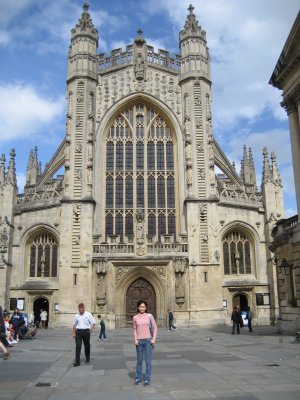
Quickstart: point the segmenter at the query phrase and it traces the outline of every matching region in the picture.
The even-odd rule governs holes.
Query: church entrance
[[[127,322],[131,322],[133,317],[137,312],[137,303],[139,300],[143,300],[147,302],[147,312],[153,314],[156,318],[156,295],[155,291],[153,287],[145,278],[139,278],[133,282],[129,287],[127,291],[126,298],[126,316]]]
[[[247,311],[248,309],[248,301],[246,296],[242,294],[239,294],[233,297],[233,308],[239,305],[240,311]]]
[[[48,315],[48,319],[46,323],[46,327],[48,327],[49,313],[49,303],[47,299],[45,298],[39,298],[34,301],[33,306],[34,319],[35,323],[40,323],[40,318],[41,310],[46,310]]]

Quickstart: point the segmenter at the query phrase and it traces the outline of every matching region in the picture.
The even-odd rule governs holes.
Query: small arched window
[[[29,242],[30,261],[29,270],[29,277],[57,277],[58,251],[58,244],[55,238],[51,234],[47,233],[42,233],[34,237],[34,239]]]
[[[232,231],[224,237],[223,242],[223,248],[224,270],[224,274],[251,274],[251,245],[249,239],[245,235],[245,234],[239,231]]]

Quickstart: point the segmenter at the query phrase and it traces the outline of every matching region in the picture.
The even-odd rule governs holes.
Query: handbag
[[[149,329],[151,337],[152,339],[153,337],[153,327],[152,322],[150,316],[152,314],[148,314],[149,322]]]

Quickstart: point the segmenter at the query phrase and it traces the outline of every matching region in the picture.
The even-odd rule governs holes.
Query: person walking
[[[233,310],[231,317],[232,325],[232,334],[235,334],[235,329],[237,332],[237,334],[240,334],[240,323],[241,315],[239,309],[236,307],[234,307]]]
[[[142,370],[143,368],[143,360],[145,357],[146,369],[144,379],[144,386],[149,386],[151,379],[151,373],[152,367],[151,362],[152,354],[152,350],[156,341],[157,333],[157,326],[155,321],[153,315],[147,313],[147,302],[143,300],[139,300],[137,304],[137,314],[133,318],[134,340],[136,348],[137,355],[137,359],[135,381],[135,386],[142,382],[143,374]]]
[[[169,325],[168,331],[171,331],[172,327],[175,331],[176,330],[176,326],[173,324],[174,318],[173,312],[170,310],[168,310],[168,327]]]
[[[107,340],[106,336],[105,323],[103,317],[100,316],[102,315],[98,315],[97,317],[100,321],[100,329],[99,338],[98,340]],[[103,339],[102,338],[103,336]]]
[[[4,344],[2,343],[2,339],[6,341],[6,329],[3,317],[3,311],[1,305],[0,308],[0,347],[4,354],[3,359],[6,361],[10,354],[9,352],[6,348]]]
[[[80,358],[82,343],[83,342],[84,344],[86,363],[89,363],[90,359],[90,335],[94,329],[95,325],[95,321],[91,313],[85,310],[85,307],[83,303],[78,304],[78,312],[75,316],[73,326],[73,336],[75,339],[76,346],[75,355],[75,360],[72,366],[76,367],[80,365]]]
[[[41,325],[42,323],[41,329],[45,329],[46,328],[46,324],[48,316],[48,314],[46,310],[41,309],[40,317]]]
[[[250,309],[250,305],[248,308],[247,314],[248,324],[248,328],[249,332],[253,332],[252,325],[252,311]]]

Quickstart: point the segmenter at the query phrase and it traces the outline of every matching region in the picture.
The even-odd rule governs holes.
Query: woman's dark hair
[[[146,312],[147,310],[147,302],[143,300],[139,300],[137,303],[137,310],[139,313],[139,307],[142,303],[143,304],[146,306]]]

